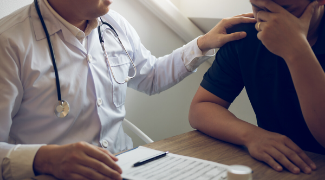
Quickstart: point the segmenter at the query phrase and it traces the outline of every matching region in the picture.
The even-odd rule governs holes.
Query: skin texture
[[[325,77],[324,72],[313,52],[310,46],[314,45],[318,37],[318,27],[324,12],[324,0],[312,3],[307,0],[251,0],[254,16],[258,21],[255,26],[258,31],[257,36],[269,51],[283,58],[288,65],[298,96],[300,105],[306,122],[309,129],[315,138],[321,145],[325,147],[325,134],[323,130],[325,127],[325,115],[324,111],[325,105]],[[284,167],[291,172],[297,174],[300,172],[309,173],[317,167],[298,146],[287,137],[277,133],[270,132],[245,122],[237,118],[228,109],[231,104],[200,87],[197,92],[192,102],[189,115],[189,120],[192,127],[212,136],[222,140],[241,145],[245,145],[248,148],[250,155],[258,160],[263,161],[277,171],[282,171]]]
[[[35,155],[33,166],[35,174],[49,174],[61,179],[67,179],[71,180],[78,179],[121,179],[121,169],[115,163],[118,159],[109,152],[101,148],[92,145],[86,142],[80,142],[66,145],[52,145],[42,146]],[[84,31],[87,26],[87,21],[94,19],[107,13],[111,2],[110,0],[48,0],[49,3],[58,14],[73,25]],[[242,32],[230,34],[226,34],[226,29],[238,23],[256,23],[252,13],[248,13],[231,18],[224,19],[208,33],[198,39],[198,47],[204,52],[214,48],[218,48],[222,46],[226,43],[233,40],[238,40],[246,37],[246,33]]]

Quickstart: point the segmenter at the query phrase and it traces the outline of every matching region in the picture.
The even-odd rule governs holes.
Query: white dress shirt
[[[54,109],[58,101],[53,67],[45,34],[33,4],[25,7],[0,20],[0,116],[0,179],[22,179],[34,176],[33,167],[33,160],[38,149],[44,144],[65,144],[83,141],[102,147],[113,153],[132,148],[132,140],[125,134],[121,125],[125,115],[125,109],[124,105],[127,86],[150,95],[159,93],[173,86],[189,75],[203,62],[214,55],[214,49],[203,55],[197,45],[197,39],[174,51],[169,55],[159,58],[154,57],[141,43],[139,36],[130,24],[121,16],[112,10],[101,18],[114,27],[137,68],[137,76],[126,84],[117,84],[114,80],[106,62],[99,41],[97,25],[93,26],[97,20],[89,22],[83,37],[79,32],[75,35],[75,29],[61,17],[44,1],[40,0],[39,5],[50,35],[56,59],[60,80],[62,99],[68,101],[70,105],[70,112],[66,118],[58,118],[54,113]],[[114,74],[118,81],[122,81],[129,75],[133,75],[134,71],[129,59],[120,44],[108,27],[104,32],[104,36],[108,57]]]

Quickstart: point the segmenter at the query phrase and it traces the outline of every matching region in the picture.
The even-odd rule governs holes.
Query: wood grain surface
[[[253,171],[253,180],[325,180],[325,156],[309,152],[306,152],[309,157],[314,161],[317,167],[317,170],[308,175],[308,174],[301,173],[297,175],[291,173],[286,170],[281,172],[277,172],[269,167],[267,164],[258,161],[252,158],[249,154],[246,148],[242,146],[238,146],[225,142],[215,139],[202,133],[198,131],[193,131],[176,136],[152,143],[145,145],[146,147],[162,151],[168,151],[171,153],[193,157],[216,162],[223,164],[230,165],[234,165],[236,164],[249,166]],[[42,175],[27,180],[56,180],[53,176]]]
[[[266,164],[262,162],[256,160],[250,156],[246,148],[242,146],[235,145],[215,139],[202,133],[198,131],[192,131],[187,133],[169,138],[159,141],[145,145],[146,147],[162,151],[168,151],[175,154],[183,155],[202,159],[216,162],[228,165],[232,165],[236,164],[249,166],[253,171],[253,180],[325,180],[325,156],[309,152],[306,152],[309,157],[314,161],[318,169],[310,174],[301,173],[297,175],[293,174],[286,170],[281,171],[283,172],[278,172],[272,169]]]

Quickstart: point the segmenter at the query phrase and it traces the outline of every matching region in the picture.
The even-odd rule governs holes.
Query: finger
[[[300,169],[291,162],[288,159],[284,154],[277,149],[272,147],[272,148],[267,149],[266,152],[273,158],[291,172],[295,174],[298,174],[300,171]]]
[[[234,17],[236,18],[225,19],[223,22],[224,27],[227,29],[227,28],[231,28],[233,26],[237,24],[246,23],[256,23],[256,19],[255,18],[241,17]]]
[[[276,149],[282,153],[293,163],[305,173],[308,174],[312,172],[311,167],[308,166],[296,152],[292,150],[288,147],[287,146],[279,145],[280,146],[275,146]]]
[[[309,4],[309,5],[306,9],[303,14],[300,18],[300,20],[306,23],[307,25],[308,23],[308,28],[310,23],[310,22],[313,15],[316,7],[318,7],[318,1],[314,1],[314,2]]]
[[[282,166],[275,161],[269,154],[265,153],[263,153],[263,154],[258,160],[262,161],[266,163],[275,170],[279,172],[283,170]]]
[[[317,168],[314,162],[308,157],[304,151],[295,144],[292,140],[288,139],[285,141],[285,145],[292,150],[295,151],[300,158],[313,170],[317,170],[315,169]]]
[[[78,174],[72,173],[74,174],[70,174],[69,177],[64,177],[69,179],[72,180],[88,180],[88,179]]]
[[[121,175],[117,173],[103,174],[97,171],[97,169],[93,169],[80,165],[76,167],[73,172],[76,174],[77,174],[88,179],[103,179],[107,178],[114,179],[121,179]],[[112,171],[111,169],[110,171]]]
[[[122,173],[122,171],[120,167],[113,161],[111,157],[99,150],[94,146],[95,147],[89,146],[88,147],[90,148],[86,148],[85,151],[87,155],[93,158],[97,159],[97,160],[102,162],[112,169],[120,173]]]
[[[274,13],[272,13],[264,11],[259,11],[257,14],[257,19],[256,17],[257,21],[262,22],[268,22],[270,19],[272,15],[273,17]]]
[[[260,32],[263,31],[263,27],[265,27],[266,23],[267,22],[257,22],[255,25],[255,29]]]
[[[220,38],[220,42],[223,44],[225,44],[231,41],[239,40],[244,38],[248,35],[247,34],[246,32],[237,32],[233,33],[224,35]]]
[[[120,177],[120,173],[110,168],[110,167],[103,163],[95,159],[91,158],[87,157],[89,158],[84,158],[84,161],[81,161],[80,164],[84,166],[83,167],[95,170],[99,173],[106,177],[114,178],[118,178]]]
[[[97,147],[99,150],[108,155],[115,161],[118,161],[118,158],[107,150],[104,149],[100,147]]]
[[[254,2],[254,6],[256,6],[262,8],[263,8],[268,11],[273,13],[277,13],[286,12],[284,11],[288,12],[285,9],[273,1],[266,1],[262,0],[264,1],[258,1]]]
[[[245,17],[254,18],[254,14],[252,13],[244,13],[246,14],[242,14],[234,16],[235,17]]]

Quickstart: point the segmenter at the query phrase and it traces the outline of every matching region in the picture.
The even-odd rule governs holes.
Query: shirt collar
[[[50,36],[57,32],[61,30],[61,26],[60,24],[53,15],[53,14],[49,12],[43,1],[38,1],[40,9],[42,15],[48,31]],[[31,17],[34,30],[36,39],[37,41],[42,39],[46,38],[45,31],[44,33],[43,27],[41,23],[40,19],[37,13],[35,5],[33,4],[31,7],[30,15]]]
[[[75,26],[68,22],[63,18],[52,8],[48,2],[48,0],[44,0],[44,2],[47,7],[54,16],[70,31],[78,40],[82,41],[85,37],[89,35],[93,29],[97,28],[99,24],[99,20],[97,19],[90,20],[87,22],[87,26],[85,32],[84,32]]]
[[[80,41],[81,41],[93,31],[91,30],[93,30],[99,26],[100,22],[101,21],[97,18],[98,19],[89,20],[86,28],[85,32],[82,31],[68,22],[57,13],[49,4],[47,0],[38,1],[39,3],[40,10],[47,28],[50,36],[57,32],[61,30],[63,25]],[[39,18],[34,3],[31,8],[31,12],[32,24],[33,24],[36,38],[36,40],[40,40],[44,38],[46,38],[46,36]]]
[[[313,47],[312,48],[315,54],[325,54],[325,47],[324,49],[325,45],[325,17],[324,19],[325,14],[324,12],[324,14],[321,21],[319,25],[319,35],[317,41]]]

